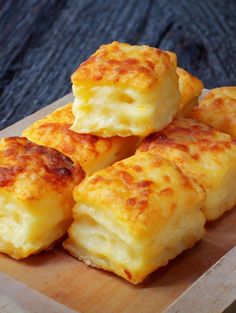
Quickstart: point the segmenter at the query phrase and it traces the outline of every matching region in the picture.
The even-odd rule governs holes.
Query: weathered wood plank
[[[79,63],[85,59],[101,44],[116,40],[139,44],[143,43],[175,51],[178,55],[180,65],[186,68],[203,79],[207,88],[222,85],[231,85],[236,83],[236,64],[235,60],[236,44],[235,38],[236,32],[236,2],[232,0],[226,2],[219,0],[200,1],[188,0],[122,0],[118,1],[102,0],[33,0],[0,0],[0,130],[66,94],[71,91],[70,76]]]
[[[31,312],[38,313],[75,313],[77,312],[35,291],[29,288],[25,285],[16,281],[10,277],[1,273],[0,274],[0,313],[27,313]]]

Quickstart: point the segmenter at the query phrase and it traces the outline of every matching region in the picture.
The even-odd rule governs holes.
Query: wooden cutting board
[[[185,252],[169,263],[169,265],[155,272],[143,283],[137,286],[134,286],[114,275],[106,272],[88,267],[70,256],[59,246],[48,252],[41,253],[23,260],[19,261],[14,260],[4,255],[0,255],[0,271],[9,275],[61,303],[82,313],[116,313],[120,312],[129,313],[136,313],[161,312],[165,309],[193,283],[198,278],[228,251],[236,244],[236,208],[227,213],[218,220],[207,225],[207,233],[204,239],[192,249]],[[65,97],[48,107],[21,121],[1,132],[0,136],[19,135],[22,129],[41,117],[44,116],[57,107],[71,101],[71,95]]]

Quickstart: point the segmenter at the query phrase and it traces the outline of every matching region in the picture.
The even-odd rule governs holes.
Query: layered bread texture
[[[53,149],[37,145],[22,137],[5,138],[0,140],[0,252],[4,252],[14,258],[19,259],[49,248],[53,243],[64,235],[72,221],[72,208],[74,204],[72,192],[75,185],[79,184],[84,177],[84,173],[81,167],[78,166],[74,167],[73,163],[68,157]]]
[[[156,269],[167,264],[172,259],[184,250],[191,247],[203,237],[205,218],[200,209],[205,198],[205,191],[193,180],[185,176],[175,164],[151,152],[144,152],[130,157],[94,174],[83,181],[74,191],[74,196],[76,203],[73,210],[74,221],[69,230],[69,238],[65,241],[64,246],[72,255],[90,265],[113,272],[134,284],[141,282],[147,275]]]
[[[236,138],[236,87],[221,87],[213,89],[200,101],[198,106],[194,108],[191,113],[191,117],[196,119],[201,122],[213,127],[218,130],[225,133],[230,134],[234,138]]]
[[[189,177],[193,178],[203,187],[207,194],[207,197],[202,208],[207,220],[213,220],[219,217],[226,211],[231,209],[236,203],[236,195],[235,191],[236,177],[236,144],[229,135],[220,132],[195,120],[182,118],[175,120],[162,131],[151,135],[145,139],[139,148],[136,153],[147,151],[152,151],[165,158],[172,161]]]
[[[141,136],[145,136],[157,130],[164,128],[172,119],[179,109],[180,103],[180,95],[178,85],[178,78],[176,72],[176,65],[171,56],[167,52],[146,46],[136,46],[123,43],[114,42],[110,44],[103,45],[86,61],[79,66],[72,76],[73,90],[75,98],[73,106],[73,112],[75,119],[71,129],[79,133],[88,133],[104,137],[110,137],[115,135],[124,136],[136,135]]]

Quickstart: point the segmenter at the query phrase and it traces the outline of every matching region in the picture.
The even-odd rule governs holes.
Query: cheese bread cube
[[[135,135],[144,136],[149,134],[154,131],[164,128],[172,119],[179,109],[180,101],[180,96],[178,88],[178,78],[176,72],[176,64],[172,61],[172,57],[167,53],[158,49],[145,46],[134,46],[123,43],[113,42],[113,43],[101,46],[86,62],[82,63],[72,76],[73,92],[75,96],[75,100],[73,106],[73,112],[75,119],[71,129],[79,133],[89,133],[104,137],[108,137],[116,135],[123,136]]]
[[[187,71],[183,69],[178,67],[177,70],[177,74],[179,78],[179,88],[181,96],[181,103],[180,110],[177,115],[179,117],[185,117],[189,116],[190,113],[194,106],[198,105],[198,98],[201,94],[204,86],[201,80],[191,74]]]
[[[113,272],[134,284],[141,282],[150,273],[160,267],[165,265],[173,258],[184,250],[193,246],[204,234],[204,228],[205,218],[200,209],[205,197],[205,192],[195,181],[187,177],[172,163],[150,152],[144,152],[136,155],[119,162],[85,179],[74,191],[74,196],[76,204],[73,210],[74,221],[69,230],[69,238],[65,241],[64,246],[72,255],[89,265]]]
[[[236,179],[236,144],[229,135],[217,131],[210,127],[191,119],[183,119],[175,120],[162,131],[151,135],[145,139],[137,151],[137,153],[150,150],[165,158],[175,162],[186,175],[193,178],[205,189],[207,196],[203,206],[203,212],[208,220],[214,220],[223,214],[226,210],[230,210],[236,203],[236,195],[235,191]]]
[[[218,130],[230,134],[234,138],[236,138],[236,87],[223,87],[217,88],[212,90],[205,96],[203,100],[200,101],[198,106],[191,112],[191,117],[196,119],[203,123],[204,123]]]
[[[23,135],[33,142],[41,145],[48,146],[56,149],[71,158],[75,163],[79,163],[87,174],[89,175],[112,164],[117,161],[127,157],[134,153],[138,137],[132,136],[123,138],[118,136],[107,138],[103,138],[88,134],[79,134],[71,130],[70,127],[74,119],[72,112],[72,103],[69,103],[50,114],[46,117],[36,122],[23,131]]]
[[[78,165],[74,168],[73,163],[70,159],[59,152],[53,149],[37,145],[22,137],[3,138],[0,142],[0,251],[7,254],[16,259],[23,258],[48,248],[57,240],[65,234],[72,221],[72,207],[74,203],[72,192],[74,186],[78,184],[84,176],[84,172]]]

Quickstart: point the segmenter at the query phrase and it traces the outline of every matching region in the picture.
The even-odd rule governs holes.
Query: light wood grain
[[[234,247],[219,261],[213,266],[199,279],[176,301],[163,313],[187,313],[191,312],[212,313],[223,312],[236,298],[236,247]]]
[[[3,313],[76,313],[76,311],[72,310],[45,296],[29,288],[23,284],[16,281],[8,276],[4,274],[0,274],[0,312]]]

